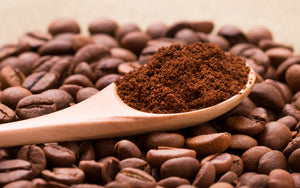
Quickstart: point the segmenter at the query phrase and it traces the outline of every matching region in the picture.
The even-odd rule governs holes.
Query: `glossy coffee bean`
[[[118,79],[122,77],[118,74],[109,74],[107,75],[106,75],[102,77],[98,80],[97,81],[95,84],[95,87],[99,90],[105,89],[104,88]]]
[[[35,187],[34,183],[33,183],[28,180],[17,180],[19,181],[12,182],[4,186],[3,188],[33,188]]]
[[[152,39],[163,37],[163,36],[166,31],[168,27],[167,25],[161,22],[156,22],[151,24],[147,27],[146,32]]]
[[[203,164],[197,174],[196,177],[193,182],[193,185],[197,187],[208,187],[214,183],[215,182],[216,174],[215,166],[210,162],[207,162]]]
[[[64,80],[63,84],[73,84],[78,85],[84,87],[93,87],[93,84],[89,78],[84,75],[80,74],[74,74],[68,77]]]
[[[141,50],[142,52],[143,48],[145,48],[147,44],[150,39],[150,37],[146,34],[142,32],[138,31],[134,31],[129,33],[123,36],[120,42],[122,47],[128,49],[136,54],[140,54]]]
[[[181,29],[190,28],[191,28],[191,26],[189,22],[185,21],[178,21],[180,22],[176,22],[169,26],[167,30],[165,31],[164,36],[169,38],[173,38],[177,32],[181,30]]]
[[[258,163],[262,156],[271,151],[273,150],[269,148],[264,146],[255,146],[245,151],[241,156],[242,162],[243,160],[244,167],[244,171],[247,172],[256,172],[258,168]]]
[[[300,148],[300,137],[298,137],[294,138],[291,142],[290,141],[283,151],[283,153],[287,156],[289,156],[292,152],[298,148]]]
[[[269,177],[268,184],[270,188],[288,187],[294,188],[295,187],[295,183],[293,178],[291,174],[284,170],[280,169],[276,169],[272,171],[271,171],[269,175]]]
[[[111,57],[120,59],[126,62],[127,61],[135,61],[137,60],[137,56],[132,52],[131,51],[124,48],[115,47],[110,49]]]
[[[6,88],[16,86],[21,86],[25,78],[25,76],[20,70],[10,66],[5,66],[7,67],[2,68],[0,72],[0,77],[2,85],[2,88]]]
[[[96,34],[90,37],[92,38],[92,39],[95,44],[100,45],[106,46],[106,47],[110,49],[111,48],[119,47],[119,44],[116,39],[109,35],[105,34]]]
[[[79,90],[78,91],[76,95],[76,101],[77,103],[85,100],[98,93],[99,91],[99,90],[92,87],[85,87],[87,88],[83,88]]]
[[[197,32],[209,33],[213,30],[214,26],[214,23],[210,21],[204,21],[206,20],[200,21],[201,20],[197,21],[190,21],[189,23],[192,29],[193,30]]]
[[[190,182],[186,179],[174,176],[175,177],[171,177],[165,178],[156,183],[158,184],[158,185],[166,188],[179,187],[181,185],[190,185]]]
[[[3,91],[1,95],[1,102],[9,107],[13,109],[15,109],[18,102],[23,98],[28,96],[32,94],[30,91],[22,87],[18,86],[14,87],[10,87],[4,90]]]
[[[72,96],[74,101],[76,101],[76,96],[78,91],[83,88],[82,86],[75,84],[64,84],[60,87],[58,88],[67,92]]]
[[[283,62],[289,58],[293,56],[293,52],[291,50],[284,48],[278,47],[276,48],[272,48],[265,51],[265,52],[268,56],[272,65],[272,66],[277,67]]]
[[[120,162],[120,163],[123,168],[128,167],[135,168],[139,169],[144,170],[148,164],[147,161],[144,160],[139,158],[134,158],[135,157],[131,158],[128,158],[124,159],[121,161]]]
[[[230,184],[226,182],[218,182],[213,184],[209,187],[212,188],[232,188],[234,187]]]
[[[273,38],[271,31],[267,28],[263,26],[256,26],[252,28],[247,32],[247,34],[246,35],[249,42],[256,44],[258,44],[261,40],[265,39],[269,39],[269,40]]]
[[[118,67],[118,73],[122,75],[126,74],[132,71],[134,71],[140,68],[141,67],[143,66],[139,63],[134,61],[133,62],[129,62],[121,63]]]
[[[82,62],[90,63],[95,62],[99,60],[104,57],[110,56],[110,53],[107,47],[102,45],[94,44],[88,44],[81,48],[77,51],[74,57],[74,61],[77,65],[78,64]]]
[[[141,158],[142,154],[139,148],[132,142],[128,140],[122,140],[118,142],[117,142],[115,146],[114,146],[117,153],[119,159],[122,160],[128,158],[134,157],[139,158]]]
[[[72,54],[73,52],[72,43],[70,41],[64,40],[54,39],[56,40],[52,40],[44,44],[39,48],[38,53],[41,55],[59,55]]]
[[[85,181],[89,182],[90,183],[102,183],[102,171],[103,163],[94,161],[95,160],[84,160],[79,162],[79,168],[84,171],[85,175]]]
[[[281,152],[277,150],[272,150],[261,157],[258,163],[258,173],[265,174],[269,175],[268,174],[273,170],[276,169],[280,169],[287,170],[288,167],[287,160],[282,152]]]
[[[72,102],[73,104],[73,99],[71,95],[67,92],[63,90],[57,89],[49,89],[51,90],[47,90],[41,93],[41,95],[46,97],[47,98],[53,100],[56,105],[57,110],[60,110],[69,107]]]
[[[235,134],[237,135],[232,135],[231,138],[231,142],[229,148],[231,149],[246,150],[250,148],[258,145],[257,141],[253,138],[249,136],[240,134]]]
[[[230,43],[232,45],[238,44],[239,43],[243,43],[247,42],[247,39],[245,35],[238,27],[231,25],[226,25],[222,27],[221,27],[219,31],[218,30],[218,34],[222,36],[227,39]]]
[[[237,174],[231,171],[228,171],[220,177],[218,181],[219,182],[226,182],[232,184],[233,184],[238,181],[238,177]]]
[[[239,156],[231,154],[233,161],[233,163],[230,169],[230,171],[234,172],[235,173],[239,176],[243,173],[244,168],[244,164],[242,160]]]
[[[101,170],[102,178],[105,183],[107,183],[113,181],[116,177],[116,176],[120,171],[122,168],[120,161],[117,158],[113,157],[109,156],[111,157],[107,157],[100,160],[100,162],[103,162],[103,166]]]
[[[104,33],[110,35],[114,35],[116,28],[117,30],[118,25],[114,20],[110,19],[103,18],[99,18],[99,19],[94,20],[89,24],[88,28],[89,32],[93,35],[99,33]]]
[[[76,157],[75,153],[71,150],[65,147],[59,145],[53,144],[48,144],[43,147],[43,151],[45,152],[47,160],[47,163],[50,165],[58,167],[59,166],[69,166],[75,163],[76,159]]]
[[[148,134],[146,138],[145,139],[145,147],[148,149],[156,149],[160,146],[174,147],[181,148],[183,147],[185,142],[185,138],[181,135],[176,133],[158,132],[153,132],[155,133]]]
[[[41,95],[31,95],[26,97],[25,97],[18,102],[16,109],[16,113],[20,119],[27,119],[31,118],[36,117],[54,112],[57,110],[56,105],[53,100],[47,98]]]
[[[89,44],[90,44],[94,43],[93,39],[90,37],[85,36],[80,34],[76,35],[74,35],[71,41],[71,46],[73,50],[73,51],[77,51],[81,48]]]
[[[31,49],[36,49],[43,45],[43,44],[52,39],[52,37],[49,33],[38,31],[31,31],[26,33],[19,38],[19,43],[23,45],[29,45]]]
[[[271,49],[269,48],[274,48],[279,47],[289,49],[290,51],[294,51],[293,47],[292,46],[287,44],[274,41],[270,39],[263,39],[259,41],[258,45],[261,49],[265,51],[266,50]]]
[[[213,164],[215,166],[216,174],[222,174],[228,171],[231,167],[233,163],[233,159],[231,155],[228,153],[223,153],[221,154],[213,154],[206,157],[201,161],[201,166],[206,163],[209,162]]]
[[[94,144],[94,148],[97,160],[110,156],[117,156],[116,149],[115,151],[114,147],[117,142],[117,140],[113,139],[100,139],[102,140],[97,140]]]
[[[74,20],[67,18],[60,18],[56,20],[55,20],[51,23],[50,24],[48,28],[48,32],[52,34],[52,35],[56,35],[62,33],[69,33],[67,32],[74,33],[78,33],[80,32],[80,28],[77,22]]]
[[[0,103],[0,123],[5,123],[10,122],[15,120],[15,111],[12,109],[11,109],[5,105]]]
[[[300,71],[300,65],[296,64],[291,66],[286,70],[285,77],[285,79],[289,87],[295,92],[299,91],[300,90],[299,83],[300,81],[298,76],[297,76]]]
[[[198,37],[196,33],[191,29],[185,28],[186,29],[182,29],[175,34],[174,38],[178,39],[188,44],[194,43],[198,41]]]
[[[288,159],[288,162],[290,167],[293,171],[294,172],[300,172],[300,167],[299,163],[300,164],[299,160],[300,158],[300,148],[299,148],[295,150],[290,154],[290,155]]]
[[[77,184],[83,183],[85,178],[84,172],[81,169],[77,168],[53,168],[52,171],[48,170],[43,170],[42,173],[42,177],[46,179],[48,181],[53,181],[68,185]]]
[[[139,25],[138,27],[137,24],[133,23],[126,23],[128,24],[119,25],[115,31],[115,38],[118,39],[116,40],[120,42],[125,35],[131,32],[138,31],[140,31]]]
[[[97,78],[103,77],[103,76],[108,74],[117,73],[118,67],[120,64],[124,63],[124,61],[120,59],[116,58],[104,58],[98,62],[94,69],[94,72]]]
[[[40,93],[48,89],[51,89],[55,87],[58,81],[55,73],[48,73],[43,71],[41,72],[33,73],[27,77],[24,81],[22,85],[23,87],[29,90],[33,93]]]
[[[268,187],[268,177],[269,179],[268,175],[262,174],[258,174],[254,175],[245,182],[244,185],[251,187]]]

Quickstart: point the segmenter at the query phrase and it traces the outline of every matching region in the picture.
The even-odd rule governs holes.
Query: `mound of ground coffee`
[[[191,111],[212,106],[230,98],[236,94],[245,87],[250,69],[246,65],[245,60],[232,54],[224,52],[219,46],[212,44],[198,42],[193,44],[185,45],[174,44],[169,47],[161,48],[152,58],[148,64],[116,81],[117,89],[117,93],[125,103],[134,108],[141,111],[153,113],[177,113]]]

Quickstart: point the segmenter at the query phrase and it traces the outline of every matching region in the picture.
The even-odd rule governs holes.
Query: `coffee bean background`
[[[256,72],[257,80],[250,95],[238,106],[224,115],[209,122],[190,128],[169,132],[157,132],[129,137],[53,143],[45,143],[5,148],[0,148],[0,186],[9,187],[160,187],[276,187],[300,187],[300,111],[300,81],[298,80],[300,57],[291,45],[276,41],[271,30],[265,26],[256,26],[246,31],[237,26],[229,23],[217,29],[214,23],[208,20],[192,20],[177,21],[171,24],[156,22],[143,29],[136,23],[121,24],[116,20],[104,18],[94,18],[86,27],[90,34],[82,34],[83,29],[75,19],[66,17],[54,20],[48,24],[46,31],[29,31],[19,36],[18,42],[3,45],[0,49],[0,78],[1,84],[0,101],[1,123],[28,119],[57,111],[71,106],[88,98],[128,72],[147,64],[153,54],[161,47],[176,43],[185,44],[199,41],[219,44],[224,50],[243,57]]]

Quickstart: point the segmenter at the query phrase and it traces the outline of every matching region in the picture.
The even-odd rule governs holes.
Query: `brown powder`
[[[116,81],[117,88],[117,92],[121,99],[128,105],[138,110],[153,113],[175,113],[191,111],[212,106],[230,98],[236,94],[245,87],[250,69],[246,65],[244,60],[232,54],[227,53],[223,51],[216,45],[204,43],[196,43],[188,45],[173,45],[166,48],[162,48],[155,54],[147,65],[137,70],[126,75],[122,78]]]

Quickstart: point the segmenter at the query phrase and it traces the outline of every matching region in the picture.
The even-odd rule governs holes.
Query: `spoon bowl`
[[[155,131],[169,131],[192,126],[209,121],[227,112],[239,104],[250,93],[255,81],[255,72],[250,68],[247,85],[240,92],[227,100],[213,106],[206,108],[189,112],[168,114],[157,114],[142,112],[132,108],[127,105],[121,100],[116,91],[116,86],[114,82],[98,93],[86,100],[68,108],[46,115],[30,119],[0,125],[0,147],[4,147],[51,142],[58,142],[80,140],[108,138],[135,135]]]

